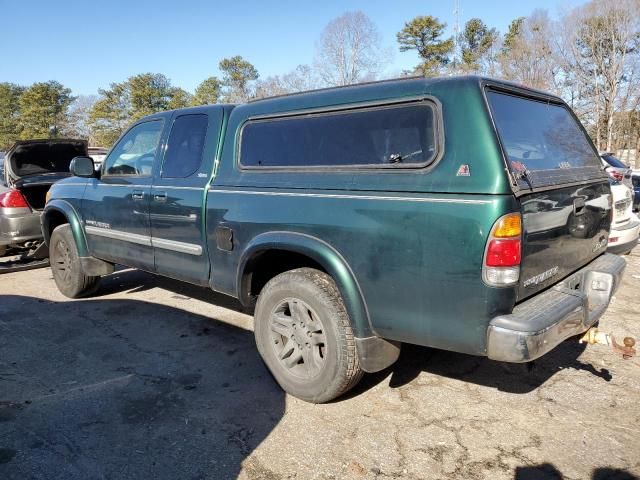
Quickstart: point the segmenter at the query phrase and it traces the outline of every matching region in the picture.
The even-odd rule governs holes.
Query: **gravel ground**
[[[628,479],[640,477],[640,359],[625,361],[601,346],[583,347],[567,341],[531,368],[425,348],[405,346],[399,361],[390,370],[367,376],[350,395],[327,405],[310,405],[282,393],[257,357],[250,319],[231,298],[134,270],[123,270],[105,278],[96,297],[72,302],[58,293],[48,268],[0,276],[0,479],[58,479],[129,478],[180,479],[221,478],[262,479],[398,478],[531,479]],[[624,282],[601,323],[601,328],[614,334],[640,336],[640,247],[628,259]]]

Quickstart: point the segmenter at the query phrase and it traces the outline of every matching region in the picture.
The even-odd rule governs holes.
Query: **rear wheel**
[[[255,312],[255,335],[259,352],[276,380],[285,391],[301,399],[316,403],[327,402],[341,395],[357,384],[363,374],[359,364],[350,320],[339,292],[333,280],[326,273],[310,268],[300,268],[276,276],[265,285],[258,299]]]
[[[85,274],[82,267],[75,242],[69,225],[65,224],[55,228],[51,236],[50,243],[50,262],[54,280],[58,288],[62,294],[70,298],[79,298],[90,295],[97,289],[100,276],[90,276]]]

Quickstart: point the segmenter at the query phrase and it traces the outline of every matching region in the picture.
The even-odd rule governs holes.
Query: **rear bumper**
[[[547,353],[567,338],[582,333],[595,324],[607,308],[611,297],[619,285],[626,263],[623,258],[612,254],[605,254],[554,286],[516,306],[511,314],[495,317],[490,322],[487,335],[487,356],[494,360],[519,363],[533,360]]]
[[[15,214],[6,212],[13,209],[4,209],[6,213],[0,213],[0,246],[16,245],[31,240],[36,240],[42,238],[42,232],[40,226],[40,212],[17,213]]]
[[[640,223],[635,215],[632,215],[632,221],[623,227],[619,229],[612,228],[610,233],[607,251],[611,253],[620,254],[629,252],[637,245],[640,232]],[[613,241],[610,239],[616,239]]]

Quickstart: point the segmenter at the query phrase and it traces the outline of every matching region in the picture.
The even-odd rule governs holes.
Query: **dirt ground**
[[[71,302],[58,293],[48,268],[0,276],[0,479],[197,479],[212,478],[271,479],[403,478],[426,479],[628,479],[640,477],[640,359],[625,361],[600,346],[584,347],[569,341],[535,363],[532,369],[432,349],[406,346],[396,366],[368,377],[348,396],[326,405],[311,405],[288,396],[279,389],[262,364],[254,346],[251,317],[241,312],[234,301],[206,290],[132,270],[122,270],[104,279],[97,297]],[[601,323],[601,328],[619,336],[640,336],[640,247],[628,259],[624,282]]]

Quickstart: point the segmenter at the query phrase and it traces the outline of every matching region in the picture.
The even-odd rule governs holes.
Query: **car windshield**
[[[557,184],[590,179],[602,176],[599,157],[577,121],[566,106],[489,90],[487,97],[494,119],[510,168],[516,178],[525,180],[524,185],[534,187],[544,185]]]
[[[626,165],[621,161],[612,155],[610,154],[605,154],[601,157],[611,166],[617,168],[630,168]]]

